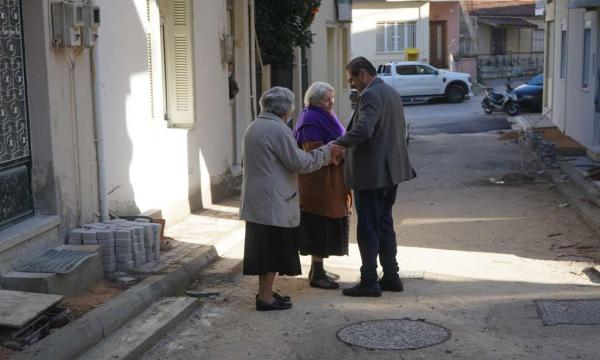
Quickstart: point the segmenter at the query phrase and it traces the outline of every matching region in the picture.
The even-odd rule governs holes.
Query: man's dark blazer
[[[358,106],[348,126],[346,134],[336,140],[336,143],[348,148],[345,155],[344,176],[347,186],[354,190],[363,190],[380,188],[393,185],[414,178],[416,174],[409,160],[405,138],[406,132],[405,121],[401,96],[392,88],[386,84],[380,78],[375,78],[367,88],[361,93]]]

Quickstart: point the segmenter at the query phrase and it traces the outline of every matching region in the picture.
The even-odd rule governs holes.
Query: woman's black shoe
[[[291,297],[286,295],[280,295],[279,293],[275,292],[274,291],[272,297],[281,302],[291,302]],[[257,295],[256,293],[255,299],[258,299],[259,297],[258,293]]]
[[[259,299],[256,299],[256,311],[267,311],[284,310],[289,309],[292,307],[292,303],[288,302],[281,302],[274,298],[273,302],[270,304],[266,303]]]
[[[333,281],[328,278],[322,278],[324,279],[311,280],[308,284],[312,287],[324,289],[337,289],[339,288],[339,284],[337,282]]]
[[[332,281],[335,281],[340,279],[340,275],[338,274],[332,273],[326,270],[323,271],[325,271],[325,275]],[[308,276],[310,278],[312,274],[313,269],[311,266],[311,270],[310,268]]]
[[[339,284],[327,276],[325,271],[323,267],[323,263],[321,262],[313,261],[311,268],[309,279],[309,285],[312,287],[324,289],[335,289],[339,288]]]

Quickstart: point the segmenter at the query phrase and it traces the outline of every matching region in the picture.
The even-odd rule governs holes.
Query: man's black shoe
[[[292,307],[292,303],[288,302],[281,302],[274,298],[272,303],[270,304],[266,303],[259,299],[256,299],[256,311],[265,311],[284,310],[289,309]]]
[[[343,295],[355,297],[379,297],[382,295],[380,285],[376,282],[369,285],[365,285],[360,283],[353,287],[349,288],[343,289]]]
[[[397,292],[402,292],[404,289],[403,284],[399,276],[389,277],[383,276],[378,282],[380,287],[382,291]]]

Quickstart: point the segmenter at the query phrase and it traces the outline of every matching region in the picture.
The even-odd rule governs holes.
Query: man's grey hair
[[[292,91],[286,88],[278,86],[276,86],[264,92],[259,101],[262,112],[269,112],[274,114],[278,116],[282,116],[286,115],[290,113],[294,110],[294,103],[295,97]]]
[[[311,105],[314,106],[318,106],[320,101],[325,97],[328,92],[335,93],[334,88],[329,84],[325,82],[315,82],[310,85],[305,94],[304,101],[304,105],[307,106]]]

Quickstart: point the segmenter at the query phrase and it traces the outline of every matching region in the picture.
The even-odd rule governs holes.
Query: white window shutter
[[[194,122],[193,70],[192,53],[192,27],[191,0],[172,0],[163,2],[165,13],[165,31],[166,63],[167,113],[168,120],[173,124],[190,125]]]

